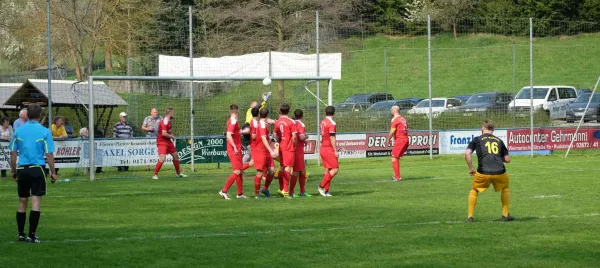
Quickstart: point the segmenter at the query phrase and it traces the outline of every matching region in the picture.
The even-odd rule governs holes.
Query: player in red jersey
[[[269,112],[267,108],[260,109],[260,119],[258,128],[252,134],[252,139],[256,142],[255,147],[252,153],[252,157],[254,161],[254,166],[256,170],[256,175],[254,180],[255,186],[255,197],[259,199],[259,193],[262,193],[270,199],[271,195],[268,189],[273,179],[274,173],[274,159],[278,156],[277,152],[272,149],[269,142],[269,133],[267,119]],[[264,173],[266,173],[266,181],[263,189],[260,190],[261,181]]]
[[[289,197],[289,186],[291,178],[291,174],[294,164],[296,137],[295,121],[289,118],[288,116],[290,109],[290,105],[286,103],[282,103],[279,107],[279,118],[276,122],[274,132],[275,139],[279,144],[280,164],[283,169],[279,174],[283,179],[283,189],[280,189],[282,194],[285,198]]]
[[[177,173],[176,177],[184,178],[188,176],[181,173],[180,164],[178,156],[176,149],[174,145],[174,140],[177,138],[171,134],[172,128],[172,120],[174,112],[172,108],[167,108],[166,113],[164,119],[160,123],[158,128],[157,143],[159,158],[159,160],[156,165],[154,175],[151,179],[158,179],[158,174],[166,159],[166,155],[169,154],[173,157],[173,163],[175,167]]]
[[[392,160],[392,165],[394,172],[393,181],[402,181],[400,173],[400,164],[399,159],[404,156],[408,148],[409,143],[408,136],[408,125],[406,119],[399,114],[399,106],[392,106],[391,111],[393,118],[391,121],[390,131],[387,138],[389,146],[393,146],[391,158]]]
[[[328,197],[332,196],[329,192],[331,181],[337,174],[339,170],[339,164],[338,160],[339,156],[337,149],[336,138],[336,124],[333,120],[335,109],[333,106],[327,106],[325,109],[326,118],[322,120],[320,124],[321,138],[320,156],[325,169],[325,173],[322,182],[317,188],[321,196]]]
[[[226,131],[227,143],[227,153],[231,163],[233,171],[231,175],[227,180],[225,185],[219,193],[220,196],[227,200],[231,199],[227,192],[233,183],[235,182],[237,187],[237,194],[236,198],[241,199],[245,199],[248,197],[243,194],[243,173],[242,154],[241,131],[238,123],[239,109],[237,105],[233,104],[230,107],[230,118],[227,123]]]
[[[311,195],[306,192],[305,186],[306,184],[306,176],[304,152],[305,141],[308,139],[304,123],[301,121],[303,118],[303,111],[300,109],[296,109],[294,113],[297,141],[295,149],[294,163],[293,168],[293,173],[291,179],[289,190],[289,195],[295,198],[295,188],[294,190],[299,177],[300,191],[299,196],[304,197],[308,197]]]

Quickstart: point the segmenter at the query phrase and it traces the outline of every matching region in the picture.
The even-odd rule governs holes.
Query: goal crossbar
[[[191,82],[198,81],[213,81],[217,80],[222,81],[261,81],[267,78],[269,78],[273,81],[298,80],[309,80],[309,82],[314,81],[327,81],[327,88],[328,105],[332,105],[332,87],[333,77],[317,76],[294,77],[286,76],[278,77],[229,77],[207,76],[88,76],[88,94],[89,98],[88,102],[88,110],[89,148],[89,154],[90,180],[95,180],[95,172],[91,172],[95,165],[95,148],[94,143],[95,133],[93,130],[95,129],[94,122],[94,97],[93,82],[96,80],[123,80],[146,81],[187,81]],[[191,122],[193,119],[193,103],[190,105],[191,113]],[[194,165],[194,160],[193,153],[194,149],[192,147],[192,165]],[[190,86],[190,91],[194,90]],[[320,137],[320,132],[316,134]],[[316,132],[319,132],[318,127]],[[193,102],[191,97],[190,101]]]

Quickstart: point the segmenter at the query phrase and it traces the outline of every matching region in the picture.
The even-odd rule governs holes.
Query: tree
[[[453,35],[455,39],[458,37],[457,32],[457,23],[459,19],[469,17],[476,6],[477,0],[427,0],[424,5],[423,12],[420,16],[422,20],[428,15],[430,15],[432,19],[441,21],[445,24],[449,24],[452,28],[453,32]]]
[[[206,44],[212,55],[269,51],[279,51],[302,52],[311,47],[314,39],[314,30],[315,11],[320,10],[323,18],[328,18],[328,22],[334,27],[342,27],[350,19],[357,20],[356,12],[363,1],[353,0],[242,0],[235,1],[231,0],[215,1],[208,0],[203,3],[199,17],[206,27],[205,36]],[[278,81],[279,102],[283,102],[285,98],[283,81]],[[213,47],[208,43],[213,43]]]

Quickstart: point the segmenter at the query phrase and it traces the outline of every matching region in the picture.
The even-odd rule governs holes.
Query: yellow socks
[[[468,218],[469,218],[473,217],[474,211],[476,206],[478,193],[477,191],[471,189],[468,200]]]
[[[502,215],[506,217],[509,213],[509,206],[510,196],[510,192],[509,188],[504,188],[501,193],[502,211]]]

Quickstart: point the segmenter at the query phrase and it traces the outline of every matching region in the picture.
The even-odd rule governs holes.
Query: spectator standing
[[[0,141],[9,142],[14,134],[12,126],[10,126],[10,120],[8,117],[4,117],[1,122],[0,133]],[[2,170],[0,172],[0,176],[3,178],[7,177],[6,176],[6,171],[8,170]],[[2,152],[6,152],[6,150],[2,150]],[[8,149],[8,143],[6,146],[7,146]],[[6,157],[9,155],[5,155]]]
[[[69,119],[65,118],[64,119],[64,127],[67,134],[68,138],[72,138],[74,130],[72,125],[70,124]]]
[[[19,112],[19,119],[15,120],[14,124],[13,125],[13,129],[15,132],[18,128],[26,123],[27,123],[28,119],[27,114],[27,109],[25,108]]]
[[[113,138],[122,139],[134,138],[133,137],[133,128],[127,122],[127,113],[121,111],[120,116],[120,122],[116,123],[113,129]],[[119,166],[117,171],[127,171],[129,170],[129,166]]]
[[[152,108],[151,111],[151,115],[146,117],[143,122],[141,129],[146,132],[146,137],[152,138],[156,138],[158,135],[158,129],[160,122],[162,119],[161,115],[160,117],[156,108]],[[150,166],[148,165],[147,164],[146,171],[150,171]]]

